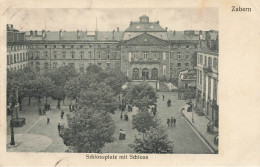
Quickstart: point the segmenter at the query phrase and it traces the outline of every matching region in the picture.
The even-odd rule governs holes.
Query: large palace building
[[[105,69],[106,68],[116,67],[122,71],[131,80],[146,80],[171,79],[177,79],[180,71],[188,69],[192,69],[196,66],[197,60],[197,52],[214,46],[218,37],[218,32],[213,30],[209,31],[196,31],[192,30],[182,31],[172,31],[160,26],[159,21],[155,22],[150,22],[149,17],[144,15],[140,17],[138,22],[130,22],[130,26],[124,31],[117,30],[109,31],[68,31],[62,30],[54,32],[45,30],[40,31],[20,32],[17,30],[13,29],[12,25],[7,25],[7,46],[8,50],[7,55],[7,70],[16,70],[21,69],[28,65],[40,72],[51,69],[70,64],[74,65],[76,69],[83,73],[89,65],[96,64]]]

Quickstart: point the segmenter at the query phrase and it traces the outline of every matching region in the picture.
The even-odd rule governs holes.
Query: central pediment
[[[144,33],[128,40],[122,42],[121,45],[141,45],[145,46],[149,45],[153,46],[151,45],[160,46],[166,46],[170,44],[166,41],[156,37],[152,35],[147,33]]]

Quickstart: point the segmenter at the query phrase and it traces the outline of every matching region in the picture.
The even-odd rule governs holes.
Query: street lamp
[[[194,123],[194,112],[192,106],[193,108],[193,103],[191,102],[190,106],[191,104],[192,115],[192,123]]]
[[[13,123],[12,119],[10,122],[11,128],[11,140],[10,145],[13,145],[11,146],[15,145],[14,136]]]

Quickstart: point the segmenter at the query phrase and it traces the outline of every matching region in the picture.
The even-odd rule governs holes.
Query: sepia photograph
[[[218,154],[219,133],[218,66],[219,49],[218,8],[205,8],[199,12],[194,8],[168,8],[164,9],[156,8],[101,9],[77,8],[12,8],[7,10],[6,42],[7,56],[6,68],[7,72],[6,87],[6,152],[88,153],[184,154]]]

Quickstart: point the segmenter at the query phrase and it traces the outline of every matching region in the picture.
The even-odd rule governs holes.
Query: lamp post
[[[10,145],[15,145],[14,136],[13,123],[11,119],[10,123],[11,127],[11,140]]]
[[[194,116],[193,103],[189,104],[191,105],[192,115],[192,123],[194,123]]]

